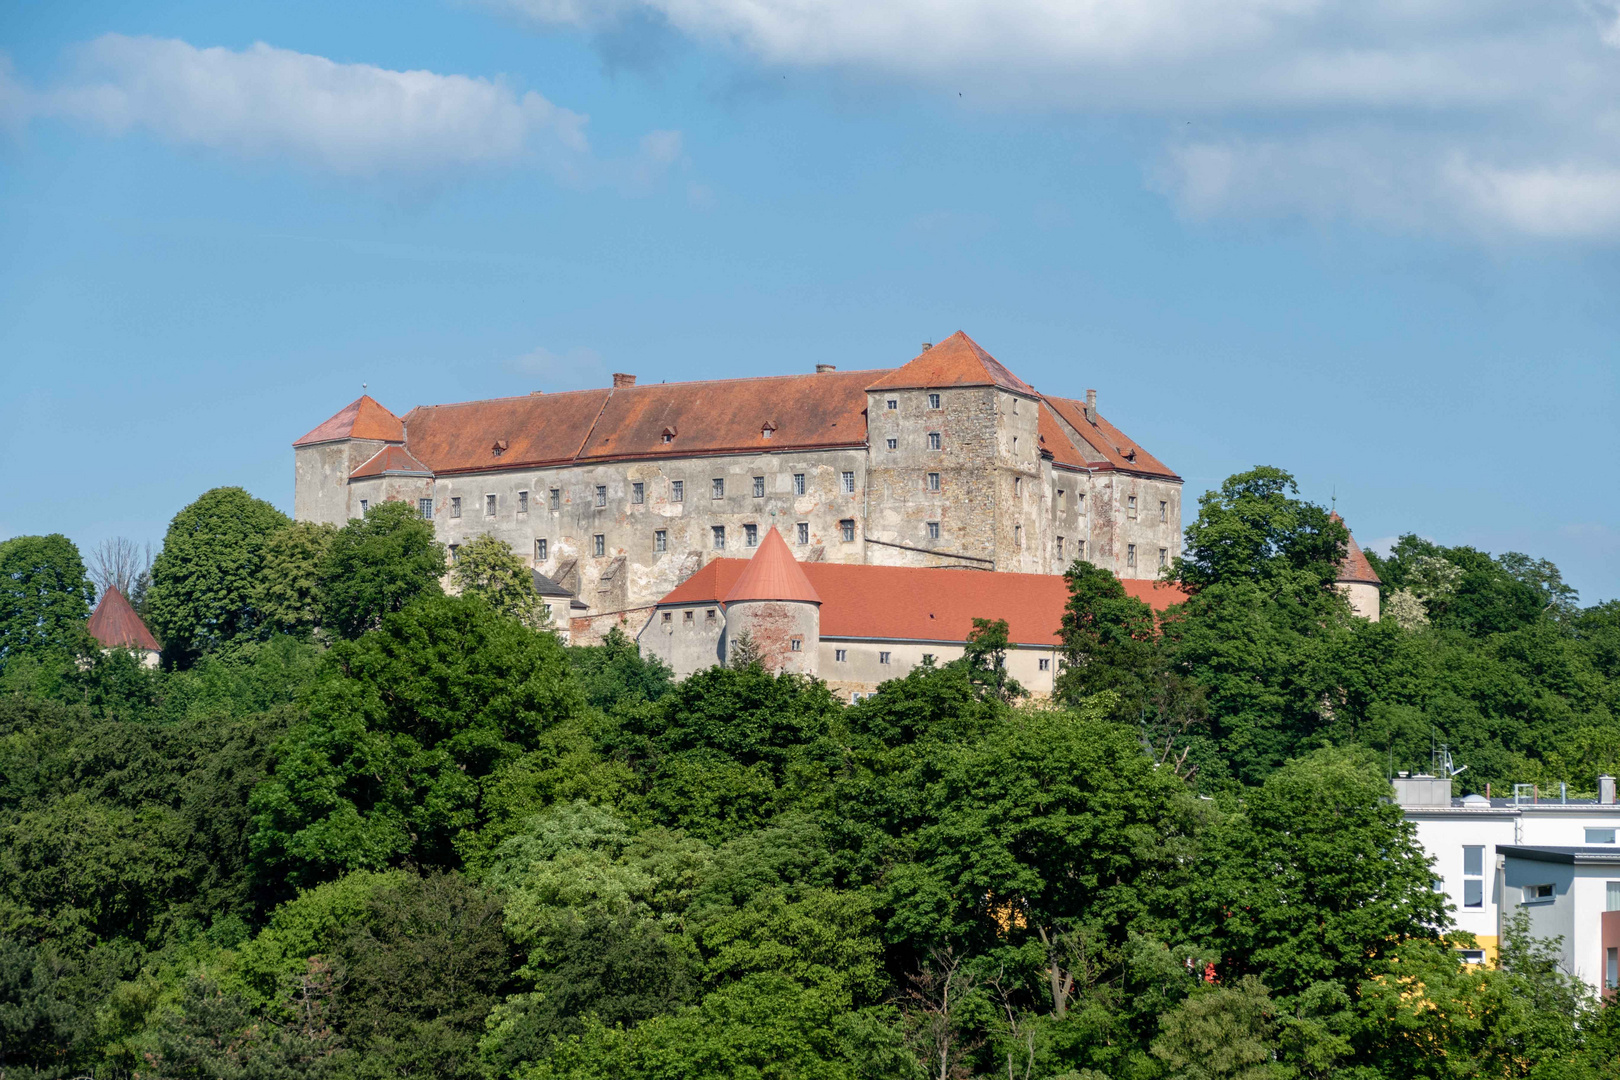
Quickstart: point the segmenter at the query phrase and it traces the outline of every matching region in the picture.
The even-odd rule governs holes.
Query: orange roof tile
[[[907,364],[886,374],[868,386],[868,390],[981,386],[996,386],[1033,397],[1037,396],[1035,391],[988,353],[962,331],[958,331],[943,341],[925,350]]]
[[[1065,434],[1078,435],[1080,442],[1075,444],[1088,468],[1110,468],[1146,475],[1178,479],[1177,475],[1160,461],[1130,440],[1098,413],[1094,412],[1095,423],[1086,419],[1084,403],[1075,400],[1043,395],[1042,400],[1065,425]]]
[[[842,638],[965,642],[974,618],[1007,619],[1010,640],[1017,645],[1052,646],[1058,644],[1063,612],[1068,600],[1067,584],[1062,576],[832,563],[799,563],[807,581],[821,599],[820,630],[822,638]],[[659,601],[661,606],[719,603],[732,592],[751,561],[716,558]],[[1127,593],[1161,611],[1188,598],[1178,586],[1130,578],[1122,582]]]
[[[100,599],[87,624],[87,631],[105,648],[127,647],[139,650],[160,651],[160,646],[123,594],[115,587],[109,587]]]
[[[396,475],[432,476],[432,472],[401,445],[387,445],[351,472],[350,479],[359,479],[377,476]]]
[[[1340,564],[1338,582],[1343,583],[1363,583],[1381,586],[1381,581],[1352,535],[1348,537],[1346,553]],[[1343,519],[1334,511],[1330,516],[1332,520],[1343,523]]]
[[[368,395],[362,396],[296,441],[294,447],[352,438],[403,442],[405,437],[404,429],[400,419]]]
[[[820,604],[821,600],[776,528],[771,526],[758,549],[725,597],[725,604],[753,600],[801,601]]]

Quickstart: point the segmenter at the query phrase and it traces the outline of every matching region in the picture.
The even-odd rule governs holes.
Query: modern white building
[[[1458,929],[1473,934],[1479,946],[1468,957],[1477,963],[1494,960],[1503,924],[1522,908],[1529,912],[1532,930],[1539,937],[1562,937],[1566,969],[1603,993],[1612,993],[1620,969],[1620,810],[1613,777],[1600,777],[1598,799],[1568,799],[1561,791],[1545,792],[1528,785],[1517,785],[1514,798],[1452,797],[1450,778],[1402,775],[1393,780],[1395,800],[1416,827],[1417,839],[1432,858],[1436,884],[1450,899]]]

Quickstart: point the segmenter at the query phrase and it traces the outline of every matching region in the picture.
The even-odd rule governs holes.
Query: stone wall
[[[818,604],[799,601],[760,600],[756,601],[740,601],[727,605],[724,612],[727,660],[732,647],[740,635],[747,634],[768,670],[815,676],[819,674],[819,621]]]
[[[340,525],[360,515],[357,496],[353,496],[348,478],[352,472],[388,444],[378,440],[346,439],[295,448],[294,519],[302,521],[327,522]]]

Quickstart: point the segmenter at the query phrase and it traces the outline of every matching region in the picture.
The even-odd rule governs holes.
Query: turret
[[[1340,565],[1336,585],[1346,596],[1355,614],[1374,622],[1380,619],[1380,591],[1381,581],[1352,535],[1347,542],[1346,553]],[[1331,516],[1333,520],[1343,524],[1342,518],[1335,511]]]
[[[821,600],[783,539],[774,526],[767,533],[758,550],[725,598],[725,653],[729,663],[739,637],[746,634],[767,670],[818,676]]]

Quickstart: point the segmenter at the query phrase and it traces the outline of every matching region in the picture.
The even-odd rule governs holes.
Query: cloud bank
[[[1620,8],[1615,0],[601,0],[483,0],[535,24],[606,32],[634,18],[658,20],[679,33],[770,65],[837,70],[900,81],[991,108],[1065,110],[1097,115],[1130,115],[1164,125],[1163,153],[1153,170],[1154,183],[1191,216],[1260,214],[1349,215],[1405,228],[1456,230],[1552,238],[1620,238]]]

